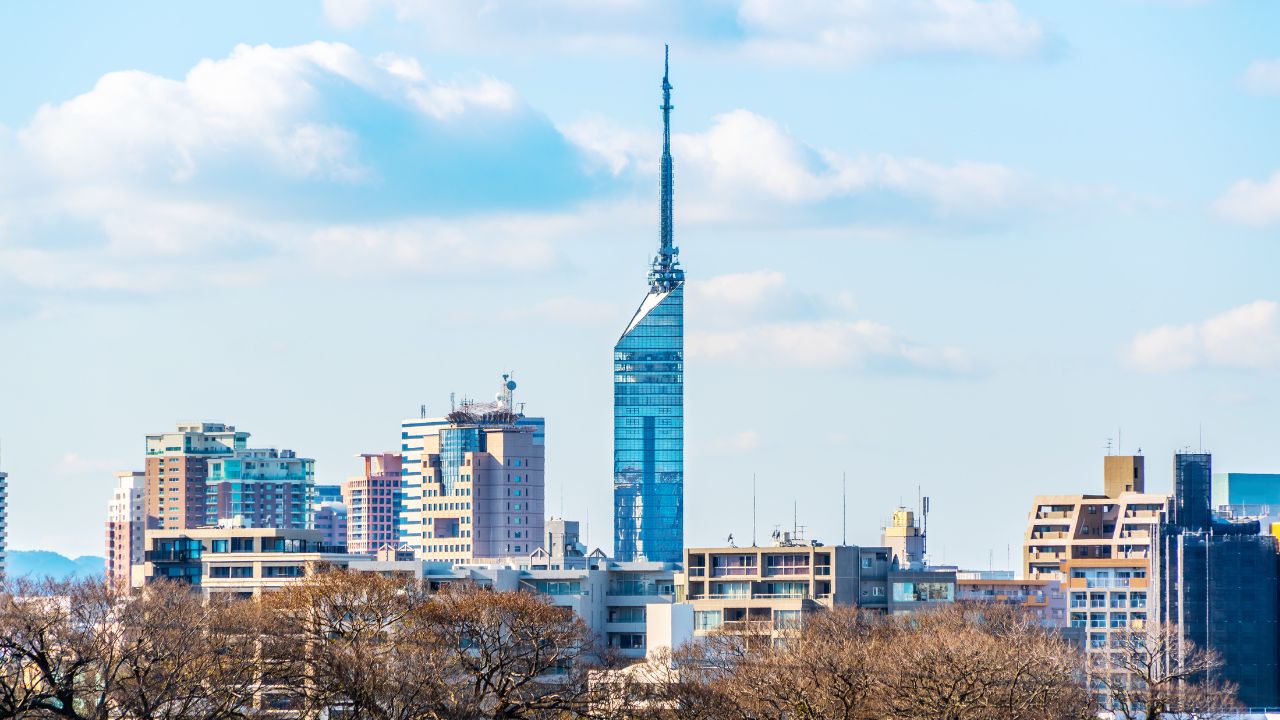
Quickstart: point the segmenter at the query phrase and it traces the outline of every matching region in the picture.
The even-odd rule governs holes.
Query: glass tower
[[[670,84],[664,67],[662,112],[664,125],[660,188],[660,247],[648,274],[649,291],[614,348],[614,555],[617,560],[683,561],[683,303],[684,275],[673,240],[673,165],[670,150]]]

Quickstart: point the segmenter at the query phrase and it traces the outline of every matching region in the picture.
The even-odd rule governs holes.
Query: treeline
[[[1096,717],[1095,692],[1107,686],[1136,719],[1145,709],[1149,720],[1195,707],[1208,714],[1232,705],[1231,689],[1213,681],[1214,655],[1193,650],[1168,663],[1158,642],[1170,632],[1125,634],[1106,667],[1087,667],[1057,633],[1004,606],[972,606],[901,617],[875,617],[844,609],[808,615],[801,630],[781,644],[766,637],[716,636],[630,667],[596,644],[580,620],[533,593],[500,593],[465,585],[431,593],[422,583],[365,573],[323,572],[253,600],[205,600],[185,586],[159,583],[132,597],[91,582],[12,583],[0,593],[0,720],[228,720],[293,717],[309,720],[643,719],[738,720],[842,719],[847,720],[1046,720]]]

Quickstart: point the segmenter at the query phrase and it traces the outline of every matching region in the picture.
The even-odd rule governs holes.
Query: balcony
[[[770,620],[735,620],[731,621],[724,621],[721,626],[721,630],[726,633],[733,634],[751,634],[756,635],[771,634],[773,630],[773,622]]]

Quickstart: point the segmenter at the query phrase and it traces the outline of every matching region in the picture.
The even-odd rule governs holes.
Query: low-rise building
[[[290,582],[327,568],[344,568],[354,561],[368,560],[368,556],[348,554],[344,546],[332,546],[324,543],[323,534],[316,530],[228,527],[173,530],[148,530],[145,535],[144,561],[133,568],[132,585],[136,588],[156,581],[171,581],[191,584],[206,595],[229,594],[246,597],[279,588]]]
[[[1034,615],[1046,626],[1063,627],[1067,626],[1067,595],[1060,581],[1047,579],[1030,580],[1026,579],[1014,579],[972,578],[960,577],[957,581],[956,602],[991,602],[1011,605],[1022,609]]]
[[[893,569],[890,547],[828,546],[817,543],[801,543],[784,534],[774,547],[686,548],[684,572],[675,573],[676,601],[692,605],[695,637],[718,631],[778,637],[800,627],[806,614],[838,606],[855,606],[891,613],[912,612],[955,601],[955,572]]]

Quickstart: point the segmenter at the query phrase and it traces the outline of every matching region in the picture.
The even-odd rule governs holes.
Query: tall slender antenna
[[[847,546],[847,473],[842,471],[842,546]]]
[[[651,292],[669,292],[684,280],[684,271],[679,267],[678,250],[674,245],[673,230],[673,164],[670,148],[670,114],[674,107],[671,103],[671,92],[673,88],[669,81],[669,45],[665,45],[664,50],[663,104],[659,107],[663,113],[664,132],[660,171],[660,246],[649,273]]]
[[[752,548],[757,546],[756,530],[757,526],[757,476],[753,472],[752,520]]]

